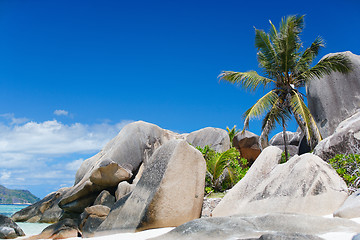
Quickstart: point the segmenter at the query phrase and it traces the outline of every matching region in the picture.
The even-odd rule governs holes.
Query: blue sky
[[[350,51],[360,55],[359,33],[360,17],[360,3],[356,0],[330,1],[196,1],[124,1],[12,0],[0,0],[0,183],[10,188],[28,189],[40,197],[63,186],[72,186],[75,172],[81,161],[96,153],[127,123],[137,120],[144,120],[174,131],[189,132],[208,126],[223,128],[236,125],[241,129],[243,122],[242,115],[265,91],[250,93],[225,82],[219,82],[217,76],[224,70],[244,71],[258,70],[254,45],[254,27],[269,30],[269,19],[277,25],[283,16],[294,14],[306,14],[305,21],[306,25],[302,38],[306,47],[319,35],[326,39],[326,48],[321,51],[319,58],[330,52]],[[251,121],[249,130],[260,135],[260,121]],[[289,123],[289,129],[295,131],[296,125]]]

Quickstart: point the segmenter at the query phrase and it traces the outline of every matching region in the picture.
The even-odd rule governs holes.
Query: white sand
[[[125,240],[144,240],[162,235],[174,229],[173,227],[168,227],[170,228],[165,228],[153,229],[135,233],[124,233],[114,234],[106,236],[88,238],[86,239],[93,240],[120,240],[118,239]],[[351,240],[354,235],[359,234],[355,232],[331,232],[324,234],[318,236],[326,240]],[[39,225],[37,229],[27,230],[26,223],[20,223],[19,226],[24,229],[24,230],[27,235],[26,237],[40,233],[41,232],[41,228],[45,228],[48,224],[44,224],[43,226]],[[360,218],[354,218],[350,219],[360,224]],[[68,238],[68,240],[80,240],[83,238]],[[17,238],[18,240],[25,238],[25,236],[21,238]],[[331,215],[327,216],[323,216],[326,217],[331,218]]]
[[[141,232],[133,233],[122,233],[105,236],[89,238],[86,239],[97,240],[120,240],[118,239],[125,240],[145,240],[150,238],[159,236],[168,232],[175,228],[172,227],[168,227],[170,228],[163,228],[147,230]],[[68,238],[68,240],[78,240],[82,238],[80,238]]]

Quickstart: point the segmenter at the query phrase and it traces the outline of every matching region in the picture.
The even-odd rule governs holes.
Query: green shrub
[[[286,162],[285,153],[285,151],[283,151],[281,157],[281,161],[280,162],[281,164]],[[291,157],[289,153],[288,154],[288,159],[290,159],[290,157]]]
[[[360,174],[359,170],[360,164],[360,155],[358,154],[347,154],[349,155],[338,154],[333,158],[329,160],[330,165],[331,165],[344,180],[347,184],[350,190],[356,189],[360,187]]]
[[[248,169],[247,167],[241,167],[243,166],[247,166],[247,160],[243,158],[240,158],[240,154],[235,148],[231,148],[223,153],[218,153],[216,152],[208,146],[203,147],[205,148],[197,147],[197,148],[203,155],[206,161],[207,171],[205,181],[205,191],[207,194],[213,192],[224,191],[234,186],[246,173]]]

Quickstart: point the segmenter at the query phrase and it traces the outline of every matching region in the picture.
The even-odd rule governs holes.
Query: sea
[[[41,233],[41,231],[45,228],[51,224],[41,223],[30,223],[20,222],[16,222],[26,235],[27,236],[35,235]],[[16,212],[30,205],[16,204],[0,204],[0,214],[10,217]]]

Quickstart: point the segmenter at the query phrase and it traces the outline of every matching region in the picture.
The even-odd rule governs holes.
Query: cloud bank
[[[105,122],[98,124],[85,124],[79,123],[65,124],[56,120],[52,120],[41,122],[30,121],[26,118],[15,118],[13,114],[1,114],[0,119],[0,184],[14,188],[23,188],[30,189],[26,186],[31,186],[44,189],[44,193],[39,193],[36,195],[43,195],[47,194],[50,188],[53,190],[63,186],[72,186],[76,171],[85,159],[95,154],[109,141],[118,134],[118,133],[124,126],[133,121],[123,121],[113,124]]]

